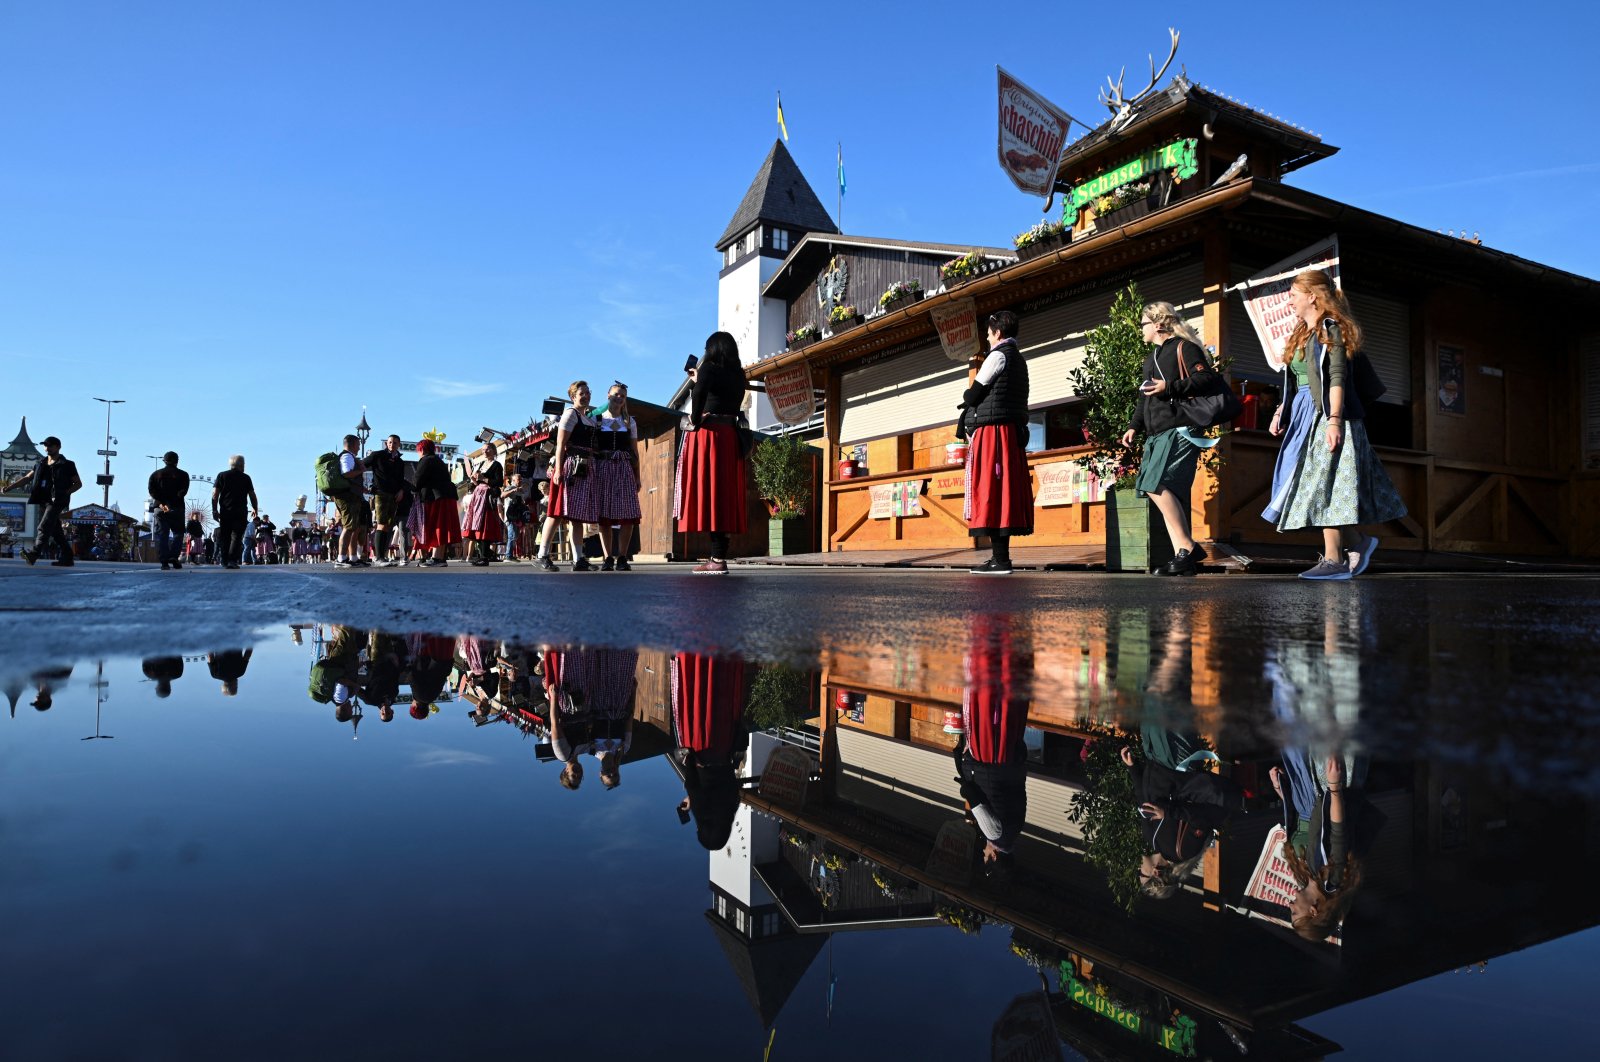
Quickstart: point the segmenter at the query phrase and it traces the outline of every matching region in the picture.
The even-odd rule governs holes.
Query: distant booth
[[[75,555],[81,559],[123,560],[131,558],[131,552],[140,526],[138,521],[113,509],[95,504],[87,504],[68,511],[65,522]]]
[[[1086,332],[1107,321],[1112,298],[1133,281],[1145,301],[1171,301],[1230,365],[1232,386],[1254,400],[1221,447],[1221,471],[1197,475],[1189,505],[1197,538],[1218,543],[1317,545],[1313,534],[1281,536],[1261,518],[1279,442],[1265,431],[1280,388],[1237,284],[1333,256],[1366,337],[1365,352],[1388,390],[1368,418],[1368,431],[1410,513],[1382,531],[1385,549],[1555,556],[1600,556],[1600,332],[1595,329],[1600,283],[1453,236],[1432,232],[1286,185],[1284,175],[1338,151],[1314,135],[1179,78],[1067,148],[1055,183],[1069,234],[1019,256],[990,248],[973,248],[958,276],[937,277],[917,244],[820,234],[802,238],[764,286],[762,296],[786,303],[791,333],[807,323],[822,333],[814,340],[794,340],[746,369],[753,381],[804,373],[823,395],[822,442],[826,452],[820,548],[829,551],[971,546],[963,518],[962,454],[952,427],[969,368],[939,330],[972,344],[989,312],[1015,310],[1031,379],[1028,461],[1033,473],[1036,533],[1017,545],[1097,547],[1106,541],[1105,488],[1073,462],[1088,449],[1069,372],[1083,362]],[[918,279],[927,295],[878,309],[879,292],[898,279]],[[864,320],[824,321],[828,299],[872,307]],[[1097,218],[1113,193],[1121,208]]]

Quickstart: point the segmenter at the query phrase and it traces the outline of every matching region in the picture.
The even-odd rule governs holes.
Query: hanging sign
[[[1330,273],[1336,287],[1342,288],[1337,234],[1273,265],[1236,287],[1242,291],[1247,313],[1262,345],[1268,365],[1276,372],[1284,367],[1284,346],[1295,327],[1295,319],[1288,300],[1292,281],[1300,272],[1322,268]]]
[[[811,761],[801,749],[788,745],[783,745],[773,751],[762,770],[758,787],[759,794],[787,808],[798,809],[804,805],[811,766]]]
[[[787,425],[801,425],[807,423],[816,411],[815,398],[810,367],[802,362],[793,366],[772,372],[766,377],[767,393],[777,419]]]
[[[1128,160],[1114,168],[1074,187],[1065,199],[1062,218],[1070,225],[1076,218],[1076,212],[1096,199],[1124,186],[1164,170],[1172,170],[1175,182],[1185,180],[1198,173],[1197,142],[1193,137],[1176,141]]]
[[[1283,825],[1275,825],[1269,832],[1248,883],[1245,895],[1250,917],[1261,918],[1292,929],[1290,907],[1301,888],[1282,853],[1288,835]],[[1335,944],[1342,943],[1340,931],[1338,927],[1325,941]]]
[[[975,301],[969,297],[945,305],[932,308],[931,316],[940,337],[942,348],[949,359],[956,362],[966,362],[971,356],[982,352]]]
[[[1001,167],[1021,191],[1046,197],[1051,193],[1072,117],[998,66],[999,125],[997,151]]]

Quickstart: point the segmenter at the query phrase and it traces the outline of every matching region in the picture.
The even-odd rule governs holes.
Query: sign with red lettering
[[[1000,165],[1020,190],[1031,194],[1048,196],[1052,189],[1072,118],[1062,110],[997,66],[999,111],[998,154]]]
[[[1270,829],[1246,891],[1246,900],[1252,917],[1261,918],[1291,928],[1290,907],[1302,887],[1296,880],[1283,854],[1287,833],[1281,824]],[[1327,939],[1328,943],[1340,944],[1340,932],[1338,928]]]
[[[975,303],[970,297],[932,308],[931,315],[935,326],[938,331],[944,352],[951,361],[964,362],[973,355],[982,352]]]
[[[1098,479],[1090,472],[1071,462],[1057,462],[1034,466],[1038,480],[1035,499],[1035,505],[1042,507],[1093,502],[1103,500]]]
[[[810,367],[803,362],[783,369],[774,371],[766,377],[767,394],[778,420],[787,425],[801,425],[807,423],[815,413],[816,407]]]
[[[1269,366],[1275,371],[1283,369],[1285,343],[1294,330],[1295,320],[1288,303],[1290,287],[1295,276],[1307,270],[1320,269],[1329,272],[1336,286],[1342,289],[1338,241],[1335,235],[1270,267],[1241,285],[1247,313],[1256,331]]]
[[[929,482],[928,495],[936,497],[946,497],[962,495],[965,491],[965,469],[952,472],[934,475]]]
[[[791,745],[784,745],[772,751],[761,773],[758,788],[760,795],[787,808],[796,809],[803,807],[811,768],[811,760],[802,750]]]

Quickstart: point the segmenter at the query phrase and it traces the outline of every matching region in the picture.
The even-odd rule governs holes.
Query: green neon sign
[[[1098,198],[1156,172],[1171,169],[1177,181],[1184,180],[1198,173],[1197,139],[1186,138],[1147,152],[1125,162],[1113,169],[1074,187],[1065,199],[1063,217],[1070,222],[1077,211]]]
[[[1176,1014],[1174,1026],[1156,1022],[1147,1023],[1141,1014],[1122,1006],[1104,994],[1103,990],[1080,981],[1073,975],[1067,962],[1063,962],[1061,970],[1064,991],[1072,1003],[1096,1014],[1147,1040],[1152,1040],[1163,1049],[1180,1057],[1193,1058],[1196,1054],[1195,1049],[1196,1023],[1186,1015]]]

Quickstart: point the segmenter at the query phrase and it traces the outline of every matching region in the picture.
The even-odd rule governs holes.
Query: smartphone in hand
[[[691,372],[697,367],[699,359],[697,355],[691,354],[688,357],[684,366],[684,372],[687,373]]]

